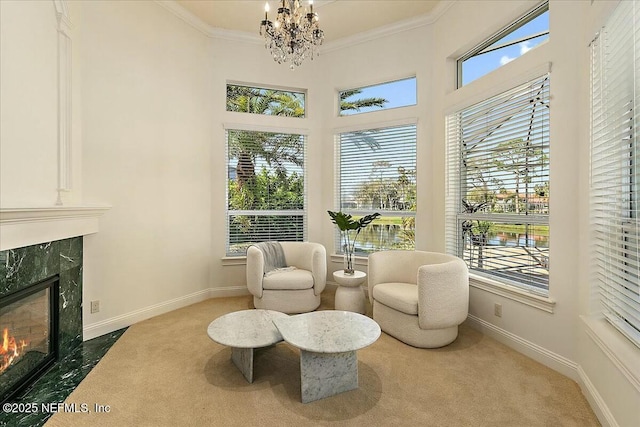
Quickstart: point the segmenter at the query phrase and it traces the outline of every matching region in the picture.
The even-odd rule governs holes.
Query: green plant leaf
[[[373,214],[366,215],[359,220],[357,229],[360,229],[365,227],[368,225],[379,216],[381,215],[377,212]]]
[[[332,220],[333,223],[336,224],[341,231],[356,230],[359,228],[359,222],[353,219],[352,215],[341,212],[337,212],[327,211]]]

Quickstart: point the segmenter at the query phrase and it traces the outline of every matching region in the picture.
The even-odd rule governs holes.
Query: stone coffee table
[[[246,310],[229,313],[218,318],[209,324],[207,332],[212,340],[220,344],[232,347],[231,359],[249,383],[253,383],[253,369],[254,349],[273,345],[283,340],[281,335],[272,322],[276,319],[288,318],[288,315],[276,311],[255,309],[253,310]]]
[[[307,403],[358,388],[358,364],[356,351],[373,343],[377,340],[381,332],[379,325],[368,317],[357,313],[344,311],[318,311],[292,316],[274,318],[273,322],[286,342],[300,349],[301,387],[301,401]]]

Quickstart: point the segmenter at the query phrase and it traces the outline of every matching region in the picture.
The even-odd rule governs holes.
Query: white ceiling
[[[441,0],[314,0],[314,10],[319,16],[320,28],[325,32],[325,41],[332,41],[376,28],[430,13]],[[209,25],[218,28],[258,34],[260,23],[264,16],[264,0],[176,0],[176,3],[183,7]],[[272,21],[282,0],[269,0],[270,10],[269,16]],[[302,3],[306,8],[308,1],[304,0]]]

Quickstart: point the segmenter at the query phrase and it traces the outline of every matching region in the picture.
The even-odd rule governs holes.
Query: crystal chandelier
[[[310,12],[300,6],[299,0],[282,0],[282,4],[279,8],[275,22],[268,20],[269,4],[265,2],[265,19],[261,21],[260,34],[265,36],[265,47],[270,50],[273,58],[277,63],[289,62],[292,70],[299,66],[305,58],[317,55],[317,48],[321,45],[324,38],[323,31],[319,29],[317,14],[313,12],[313,0],[309,1]]]

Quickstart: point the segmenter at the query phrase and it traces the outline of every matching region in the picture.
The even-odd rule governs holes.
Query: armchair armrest
[[[312,265],[311,272],[314,279],[314,295],[320,295],[326,286],[327,269],[326,258],[326,250],[323,245],[317,244],[313,244],[314,246],[312,249]]]
[[[423,329],[438,329],[460,324],[466,319],[468,313],[469,295],[468,270],[464,261],[456,257],[452,257],[450,261],[442,263],[424,265],[418,268],[417,280],[418,290],[418,308],[419,326]]]
[[[259,298],[262,298],[263,290],[262,285],[262,281],[264,274],[264,259],[262,251],[255,247],[251,246],[247,248],[246,259],[246,275],[247,287],[250,293]]]

